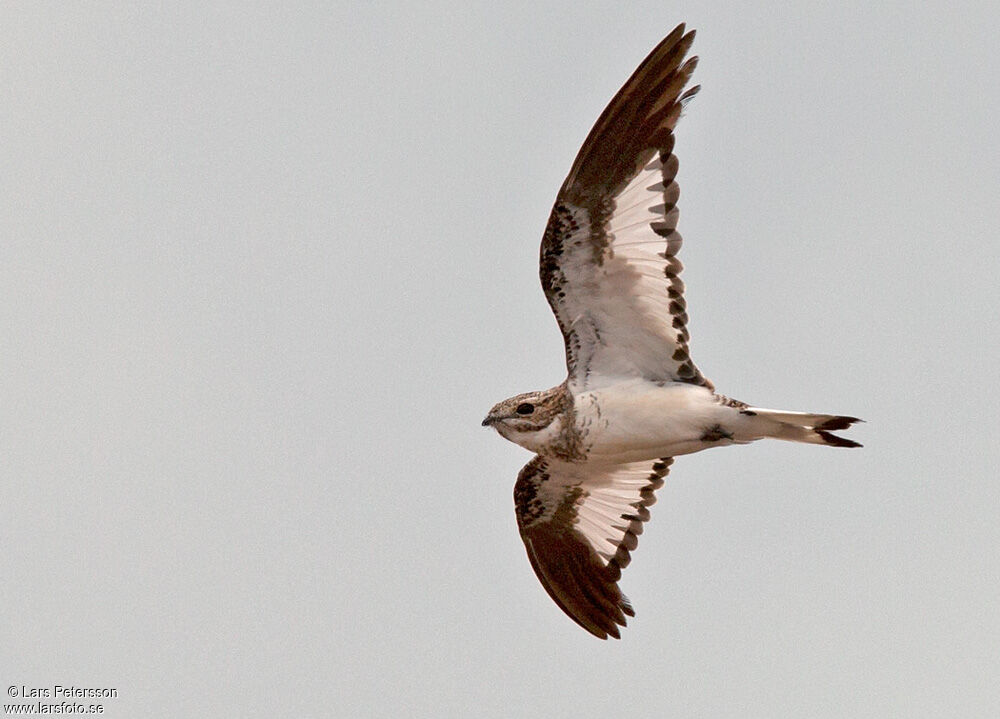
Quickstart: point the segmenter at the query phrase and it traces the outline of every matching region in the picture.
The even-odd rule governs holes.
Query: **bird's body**
[[[769,438],[842,447],[861,446],[832,433],[859,421],[853,417],[762,409],[720,395],[691,361],[679,248],[677,169],[673,130],[684,106],[699,88],[684,90],[697,58],[684,59],[695,35],[680,25],[651,52],[603,112],[580,151],[558,195],[543,237],[540,255],[540,282],[565,339],[568,373],[566,380],[552,389],[518,395],[495,405],[482,423],[537,455],[520,472],[514,493],[518,525],[533,568],[549,595],[570,617],[597,637],[617,636],[632,608],[616,586],[660,487],[675,457],[707,449]]]
[[[757,438],[750,424],[752,417],[741,415],[737,409],[723,404],[719,397],[704,387],[680,382],[658,383],[632,377],[576,396],[577,423],[585,434],[588,460],[607,462],[631,462],[669,456],[674,457],[736,442],[745,443]]]
[[[558,412],[544,428],[533,431],[518,431],[516,427],[501,425],[496,428],[506,438],[539,455],[569,462],[625,463],[684,455],[715,447],[744,444],[768,437],[819,444],[838,444],[814,432],[854,422],[855,418],[805,413],[781,412],[753,407],[717,394],[703,386],[680,382],[654,382],[640,378],[623,378],[605,385],[574,394],[562,385],[540,394],[558,398]],[[492,424],[494,420],[488,417],[484,424]],[[839,442],[851,442],[838,437]]]

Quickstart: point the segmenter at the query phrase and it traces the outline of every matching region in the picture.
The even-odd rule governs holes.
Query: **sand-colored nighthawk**
[[[606,108],[587,137],[555,201],[541,244],[540,273],[543,289],[564,336],[569,377],[553,389],[518,395],[494,405],[483,422],[506,438],[538,454],[519,473],[514,492],[517,521],[533,569],[552,599],[576,622],[599,638],[616,637],[633,610],[617,585],[664,478],[675,456],[710,448],[771,438],[839,447],[858,447],[857,443],[833,434],[859,420],[852,417],[761,409],[721,396],[694,365],[689,354],[686,306],[679,258],[677,159],[673,152],[675,127],[684,105],[700,88],[685,89],[698,58],[685,59],[695,35],[679,25],[648,55]]]

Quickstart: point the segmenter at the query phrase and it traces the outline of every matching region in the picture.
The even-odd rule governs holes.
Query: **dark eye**
[[[517,414],[524,415],[528,415],[533,413],[534,409],[534,405],[527,403],[522,403],[515,410]]]

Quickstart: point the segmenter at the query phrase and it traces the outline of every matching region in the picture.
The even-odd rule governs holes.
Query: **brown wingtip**
[[[702,86],[698,84],[685,91],[680,97],[678,101],[683,107],[700,91]],[[697,56],[691,59],[697,62]]]

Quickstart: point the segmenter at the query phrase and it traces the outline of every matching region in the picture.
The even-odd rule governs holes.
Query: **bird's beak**
[[[487,415],[482,422],[482,426],[486,427],[492,425],[496,421],[496,417],[492,415]]]

